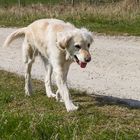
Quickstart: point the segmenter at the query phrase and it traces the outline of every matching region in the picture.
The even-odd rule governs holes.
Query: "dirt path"
[[[92,61],[85,69],[81,69],[77,64],[73,64],[70,69],[69,75],[68,76],[68,80],[69,86],[77,88],[81,90],[85,90],[91,93],[107,96],[112,96],[118,98],[126,99],[127,102],[132,105],[136,105],[140,106],[140,37],[122,37],[99,36],[95,35],[95,43],[93,48],[91,48],[92,56]],[[20,74],[24,74],[24,65],[22,61],[21,46],[21,40],[13,43],[11,47],[4,49],[0,47],[0,69],[2,69]],[[33,67],[33,77],[39,79],[44,79],[44,68],[42,64],[38,58]],[[0,46],[1,46],[6,36],[10,33],[16,29],[9,28],[0,28]]]

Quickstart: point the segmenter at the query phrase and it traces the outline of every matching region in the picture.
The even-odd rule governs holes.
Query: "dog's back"
[[[43,41],[47,41],[46,38],[47,40],[47,36],[46,32],[47,33],[50,26],[51,26],[51,27],[55,33],[60,32],[66,30],[71,30],[75,28],[74,25],[73,25],[69,23],[65,23],[64,21],[56,19],[41,19],[39,20],[38,20],[32,23],[26,27],[18,29],[9,35],[6,39],[4,43],[3,47],[6,47],[10,45],[10,43],[16,39],[20,38],[21,37],[27,36],[27,37],[29,41],[29,42],[33,43],[34,41],[34,45],[37,44],[38,44],[37,41],[43,40],[40,43],[43,43]]]

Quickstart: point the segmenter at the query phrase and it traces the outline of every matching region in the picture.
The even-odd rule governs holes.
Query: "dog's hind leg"
[[[37,54],[36,50],[33,50],[30,45],[26,42],[26,39],[23,44],[23,57],[25,64],[25,68],[26,66],[25,71],[25,94],[29,96],[31,95],[32,91],[31,76],[31,71],[32,65],[35,59],[35,57]]]
[[[33,64],[32,60],[29,60],[28,64],[27,62],[26,65],[25,80],[25,94],[29,96],[32,94],[32,89],[31,78],[31,74],[32,62]]]

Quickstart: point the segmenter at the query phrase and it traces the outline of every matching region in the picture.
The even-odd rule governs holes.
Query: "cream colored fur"
[[[38,20],[34,22],[28,26],[17,30],[8,36],[3,46],[5,47],[9,45],[12,41],[19,38],[20,37],[24,37],[24,40],[22,48],[23,50],[23,58],[26,65],[25,74],[25,94],[27,95],[31,95],[32,91],[31,80],[31,69],[36,57],[38,55],[41,57],[45,67],[46,73],[45,81],[46,95],[49,97],[56,97],[57,100],[61,99],[61,101],[64,101],[67,111],[71,111],[76,110],[79,108],[73,104],[71,100],[69,95],[69,91],[67,85],[67,76],[70,64],[75,61],[77,61],[81,67],[85,67],[88,62],[90,61],[91,57],[89,51],[89,45],[90,47],[93,41],[92,35],[88,30],[84,28],[80,29],[77,28],[73,25],[69,23],[66,23],[63,21],[55,19],[41,19],[43,20]],[[52,87],[51,78],[52,72],[54,72],[58,89],[55,95],[54,92],[53,94]]]

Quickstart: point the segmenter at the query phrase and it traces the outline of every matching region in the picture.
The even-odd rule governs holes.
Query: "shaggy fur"
[[[79,29],[77,28],[73,25],[69,23],[66,23],[63,21],[55,19],[41,19],[43,20],[38,20],[34,22],[28,26],[17,30],[8,36],[6,40],[5,39],[4,47],[8,46],[12,41],[20,37],[24,37],[24,40],[22,48],[23,50],[23,58],[26,65],[25,76],[25,94],[27,95],[31,95],[32,91],[31,80],[31,71],[32,65],[34,62],[35,58],[37,55],[41,56],[42,60],[44,63],[45,68],[46,72],[45,82],[46,94],[49,97],[56,97],[57,100],[60,97],[62,101],[64,101],[67,111],[71,111],[76,110],[79,108],[73,104],[71,100],[69,95],[69,91],[67,85],[67,76],[70,64],[73,62],[77,62],[81,68],[85,68],[87,64],[91,60],[91,56],[89,52],[89,48],[91,45],[93,41],[92,35],[87,29],[83,28]],[[53,94],[52,87],[51,78],[52,72],[54,72],[58,89],[55,95],[54,92]]]

